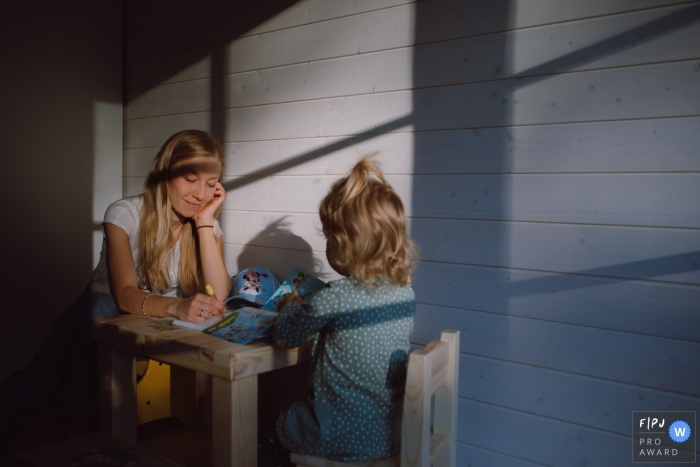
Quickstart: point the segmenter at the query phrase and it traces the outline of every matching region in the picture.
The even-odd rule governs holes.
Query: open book
[[[223,319],[210,325],[209,327],[203,328],[203,332],[211,335],[229,340],[237,343],[246,344],[256,338],[268,336],[278,316],[278,306],[280,301],[295,289],[303,300],[326,285],[323,281],[300,268],[295,268],[282,284],[261,308],[247,307],[239,308]]]

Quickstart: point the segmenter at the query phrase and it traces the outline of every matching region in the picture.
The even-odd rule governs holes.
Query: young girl
[[[299,297],[291,298],[282,309],[274,330],[277,343],[286,348],[295,347],[315,337],[310,379],[311,391],[306,400],[295,404],[277,419],[277,433],[283,446],[291,452],[315,455],[343,461],[376,459],[394,456],[400,452],[402,409],[409,341],[415,308],[413,291],[410,286],[412,266],[417,259],[416,247],[406,234],[404,210],[400,199],[371,159],[364,158],[343,178],[334,183],[318,210],[327,242],[326,253],[330,266],[345,278],[329,282],[328,286],[315,294],[305,304]]]
[[[194,129],[177,133],[168,139],[154,160],[142,195],[115,201],[106,211],[103,226],[104,237],[101,256],[88,287],[75,304],[67,308],[54,325],[49,335],[32,361],[0,386],[0,453],[4,450],[28,420],[39,411],[45,401],[62,386],[59,409],[68,414],[76,415],[88,413],[95,402],[97,390],[97,361],[96,346],[92,338],[92,319],[117,315],[121,312],[147,316],[175,317],[179,319],[200,322],[224,312],[223,300],[229,295],[231,281],[223,261],[223,236],[216,218],[226,195],[219,179],[224,163],[224,154],[218,142],[205,132]],[[204,294],[205,283],[213,286],[216,296],[210,297]]]

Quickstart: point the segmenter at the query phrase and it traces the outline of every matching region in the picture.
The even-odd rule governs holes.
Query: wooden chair
[[[430,467],[456,466],[456,435],[458,379],[459,331],[447,330],[441,334],[441,340],[429,343],[424,350],[414,350],[409,357],[403,414],[401,451],[400,455],[387,459],[382,459],[366,462],[341,462],[314,456],[291,453],[291,462],[301,467]],[[431,407],[434,395],[434,409],[431,416]]]

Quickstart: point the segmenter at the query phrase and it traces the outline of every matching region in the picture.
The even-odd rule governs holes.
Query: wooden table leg
[[[136,446],[136,426],[137,422],[136,391],[135,354],[114,348],[104,344],[100,344],[99,362],[100,384],[99,409],[99,425],[101,430],[111,434],[129,444]]]
[[[177,417],[182,421],[184,425],[190,425],[199,422],[199,414],[197,400],[197,389],[196,372],[176,365],[171,365],[170,370],[170,413],[172,417]]]
[[[254,375],[239,380],[229,381],[213,376],[213,399],[212,436],[213,444],[212,463],[213,467],[244,467],[257,466],[257,431],[258,427],[257,418],[258,376]]]

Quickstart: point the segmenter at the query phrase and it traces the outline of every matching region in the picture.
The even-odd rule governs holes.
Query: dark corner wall
[[[105,127],[104,115],[97,115],[107,106],[120,113],[122,96],[123,1],[94,2],[82,0],[69,2],[11,2],[3,4],[0,55],[3,71],[0,75],[0,115],[3,140],[0,168],[3,180],[2,245],[0,260],[0,289],[3,323],[0,327],[0,382],[25,364],[38,348],[56,317],[87,285],[93,265],[93,232],[97,228],[93,214],[93,186],[96,174],[96,153],[105,132],[121,132],[121,128]],[[121,164],[121,149],[99,155]]]

